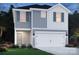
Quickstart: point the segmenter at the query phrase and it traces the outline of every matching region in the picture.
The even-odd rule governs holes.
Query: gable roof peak
[[[70,10],[60,3],[57,4],[50,8],[48,9],[54,8],[58,6],[60,6],[65,9],[68,13],[72,13]]]

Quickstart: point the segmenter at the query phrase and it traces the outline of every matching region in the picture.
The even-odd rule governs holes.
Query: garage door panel
[[[54,47],[60,47],[65,45],[65,35],[63,34],[59,34],[55,33],[57,34],[52,34],[53,39],[51,45]]]
[[[39,47],[47,47],[48,46],[49,48],[50,44],[49,46],[48,42],[37,41],[36,42],[36,46]],[[41,42],[41,44],[39,43]]]
[[[38,34],[35,40],[36,41],[36,46],[39,46],[39,47],[47,47],[47,46],[50,46],[49,44],[50,44],[50,41],[47,39],[48,38],[42,35],[39,34],[39,35]],[[40,35],[40,36],[39,36]],[[41,39],[42,38],[42,39]]]

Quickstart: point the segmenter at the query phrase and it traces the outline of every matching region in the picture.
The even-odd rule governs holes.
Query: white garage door
[[[54,32],[42,31],[36,31],[35,34],[35,47],[62,47],[66,45],[66,35],[65,37],[66,33],[64,32]]]

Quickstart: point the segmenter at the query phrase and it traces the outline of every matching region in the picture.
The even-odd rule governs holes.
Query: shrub
[[[7,50],[7,49],[6,45],[2,44],[0,44],[0,52],[6,52]]]
[[[4,45],[6,45],[7,48],[11,48],[13,45],[13,43],[9,42],[5,42]]]
[[[6,52],[7,50],[7,48],[5,47],[0,47],[0,52]]]
[[[26,48],[26,45],[22,44],[21,48]]]
[[[66,47],[76,47],[78,45],[74,44],[70,44],[66,45]]]
[[[31,44],[30,44],[26,47],[29,48],[33,48]]]
[[[12,48],[19,48],[19,46],[17,45],[13,45]]]

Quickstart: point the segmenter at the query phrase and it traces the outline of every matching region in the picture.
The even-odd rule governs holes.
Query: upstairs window
[[[61,13],[61,22],[64,22],[64,13]]]
[[[20,17],[20,12],[18,11],[15,12],[15,17],[16,21],[19,21]]]
[[[22,11],[20,13],[20,22],[26,22],[26,12]]]
[[[17,21],[20,22],[26,22],[31,20],[31,12],[18,11],[17,10],[15,16]]]
[[[31,19],[31,12],[26,12],[26,19],[27,17],[26,21],[30,21]]]
[[[63,22],[64,22],[64,13],[59,13],[53,12],[53,21],[58,23]]]
[[[61,13],[56,13],[56,22],[59,23],[61,22]]]
[[[56,22],[56,12],[53,12],[53,21]]]
[[[46,11],[41,11],[41,18],[46,18]]]

